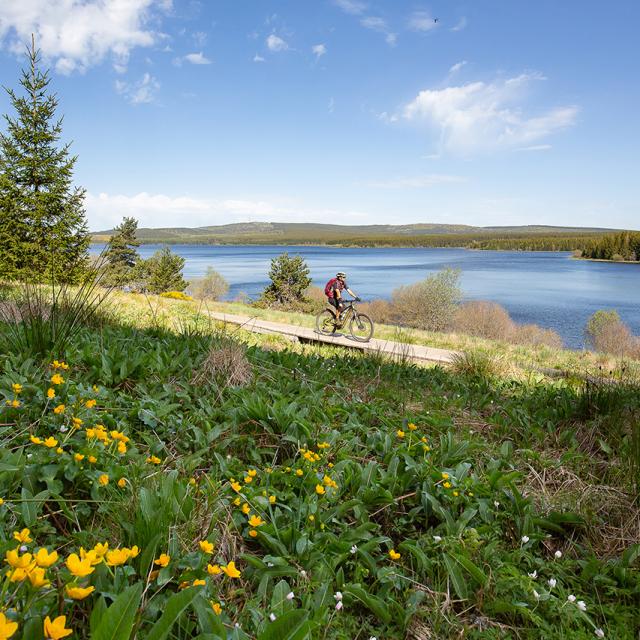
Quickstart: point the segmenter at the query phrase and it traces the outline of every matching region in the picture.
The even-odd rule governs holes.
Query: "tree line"
[[[585,258],[616,261],[640,261],[640,232],[632,232],[626,231],[618,233],[605,235],[597,239],[593,239],[583,245],[581,255]]]

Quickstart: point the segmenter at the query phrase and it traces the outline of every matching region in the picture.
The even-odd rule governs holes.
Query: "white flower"
[[[500,505],[500,502],[496,501],[494,501],[494,505],[497,509]]]
[[[597,638],[604,638],[605,636],[605,635],[604,631],[600,628],[596,628],[594,632]]]
[[[440,536],[436,535],[433,537],[434,542],[438,543],[442,541],[442,538]]]
[[[538,600],[540,599],[540,595],[534,588],[533,593],[533,594],[536,600]]]
[[[68,431],[68,427],[67,427],[64,425],[62,425],[59,430],[63,433],[66,433],[64,432]]]
[[[334,599],[338,601],[341,601],[343,598],[343,594],[339,591],[334,594]]]
[[[270,562],[269,563],[268,561],[267,566],[270,568],[274,566],[274,564]]]
[[[368,639],[371,640],[376,640],[378,639],[374,636],[372,636]]]
[[[572,603],[576,601],[576,599],[575,595],[572,594],[567,597],[567,600]]]
[[[549,587],[553,589],[556,586],[557,582],[555,578],[552,578],[548,580],[548,583]]]
[[[304,578],[308,577],[307,576],[307,572],[305,570],[301,570],[300,573],[300,575]]]
[[[556,559],[560,559],[562,556],[562,552],[559,550],[557,550],[554,555]]]
[[[358,549],[357,545],[353,545],[350,550],[351,554],[355,554],[357,553]]]
[[[20,552],[23,553],[27,551],[28,549],[29,548],[25,545],[21,545],[20,548]]]
[[[269,616],[270,621],[272,621],[272,622],[276,620],[276,615],[273,613],[272,612]]]
[[[527,535],[523,535],[521,539],[524,544],[528,543],[530,539]]]
[[[287,600],[292,600],[296,597],[295,596],[294,592],[289,592],[286,597]]]
[[[537,577],[537,570],[535,570],[531,573],[528,573],[528,576],[533,579],[536,579]]]
[[[342,601],[340,600],[336,603],[335,608],[338,611],[342,609],[343,605]]]
[[[578,609],[582,611],[586,611],[587,608],[585,602],[581,600],[577,602],[577,605]]]

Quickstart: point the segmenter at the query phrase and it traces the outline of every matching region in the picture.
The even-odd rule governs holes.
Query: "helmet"
[[[346,278],[346,273],[345,273],[341,271],[336,274],[337,279],[338,278]]]

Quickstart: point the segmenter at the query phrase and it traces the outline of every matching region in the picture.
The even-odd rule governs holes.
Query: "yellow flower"
[[[200,549],[205,553],[210,554],[212,554],[214,549],[214,545],[210,542],[206,540],[204,540],[199,542]]]
[[[62,455],[64,453],[64,449],[61,447],[57,447],[56,449],[56,453]]]
[[[65,409],[65,405],[64,404],[60,404],[54,408],[54,413],[58,415],[64,413]]]
[[[253,481],[253,477],[251,476],[245,476],[244,480],[245,484],[248,484],[252,482]]]
[[[66,616],[59,616],[52,621],[48,615],[44,622],[44,632],[46,640],[58,640],[72,634],[74,630],[65,628],[66,622]]]
[[[5,554],[5,560],[10,566],[14,568],[25,569],[29,567],[32,563],[33,559],[31,553],[26,553],[21,556],[19,553],[19,547],[11,550],[7,550]]]
[[[130,554],[130,558],[135,558],[139,555],[140,551],[140,550],[136,544],[129,549],[124,549],[127,550]]]
[[[77,577],[84,577],[90,574],[95,570],[89,558],[80,559],[77,554],[73,553],[66,558],[66,566],[73,575]]]
[[[127,447],[125,443],[121,441],[119,441],[117,445],[117,449],[120,454],[125,454],[127,451]]]
[[[271,474],[273,471],[274,470],[270,467],[267,467],[265,470],[267,474]]]
[[[321,484],[317,484],[315,488],[315,490],[318,495],[322,495],[325,494],[325,489]]]
[[[444,482],[443,485],[444,488],[447,489],[451,488],[451,483],[447,481],[448,482]]]
[[[426,445],[425,446],[424,444],[423,449],[425,452],[429,452],[430,451],[430,447]]]
[[[421,442],[426,443],[427,443],[427,439],[424,435],[422,438],[421,436]]]
[[[49,399],[53,399],[55,396],[55,389],[51,388],[48,388],[47,392],[47,396]]]
[[[75,600],[81,600],[85,598],[91,594],[95,590],[95,586],[81,587],[67,585],[65,588],[66,594],[71,598]]]
[[[459,492],[455,490],[452,493],[453,496],[457,497],[459,496]]]
[[[195,579],[192,584],[194,586],[202,586],[206,585],[206,581],[203,579]]]
[[[12,389],[15,394],[19,394],[22,392],[23,388],[23,387],[21,384],[17,383],[13,383],[12,385]]]
[[[0,639],[7,640],[17,631],[18,625],[16,622],[9,621],[6,617],[4,613],[0,612]],[[214,609],[215,612],[215,606]]]
[[[401,555],[401,554],[397,552],[393,549],[392,548],[389,552],[389,555],[391,559],[395,561],[396,560],[400,559]]]
[[[241,498],[240,497],[236,497],[233,502],[234,505],[236,506],[240,506],[241,502]]]
[[[417,426],[413,423],[408,423],[407,427],[410,431],[414,431],[417,430]]]
[[[10,582],[21,582],[27,579],[28,575],[28,569],[22,568],[17,568],[12,571],[10,571],[6,574],[9,578]]]
[[[95,407],[97,403],[98,402],[94,399],[89,399],[85,402],[85,406],[87,409],[91,409]]]
[[[106,552],[106,564],[109,566],[119,566],[124,564],[130,559],[131,555],[131,551],[126,548],[116,549]]]
[[[91,455],[88,457],[88,461],[91,463],[95,463],[97,462],[97,458],[95,456]]]
[[[33,436],[30,436],[30,441],[34,444],[38,445],[42,444],[43,441],[39,438],[35,436],[31,435]]]
[[[44,440],[43,444],[47,447],[50,448],[54,448],[58,446],[58,440],[51,436],[48,437],[48,438]]]
[[[83,420],[77,417],[73,417],[72,419],[73,427],[77,429],[78,429],[82,426],[83,422]]]
[[[240,491],[242,487],[241,487],[240,483],[236,482],[237,481],[232,481],[231,484],[232,489],[237,492],[239,492]]]
[[[333,468],[334,466],[334,464],[330,462],[329,461],[328,466],[329,468]]]
[[[397,436],[402,439],[403,438],[405,437],[405,432],[401,430],[398,430],[397,432]]]
[[[47,585],[51,582],[45,578],[45,568],[35,567],[28,571],[28,577],[30,581],[32,586],[37,589]]]
[[[32,542],[31,533],[28,528],[23,528],[20,532],[16,531],[13,534],[13,538],[19,542],[23,544]]]
[[[80,547],[80,557],[82,561],[86,561],[92,566],[99,565],[102,561],[102,556],[103,554],[99,556],[97,552],[93,549],[87,551],[82,547]]]
[[[247,471],[247,475],[253,478],[254,477],[257,475],[257,471],[253,469],[251,469]]]
[[[109,482],[109,477],[107,474],[103,474],[99,476],[98,481],[101,486],[106,486]]]
[[[154,455],[150,456],[146,459],[146,462],[154,464],[156,464],[156,465],[161,463],[161,459]]]
[[[309,518],[309,521],[313,522],[315,521],[315,517],[312,513],[312,515],[309,515],[308,520]]]
[[[241,510],[243,514],[248,515],[250,512],[250,506],[247,504],[249,503],[244,503],[241,508]]]
[[[108,549],[108,542],[104,542],[106,543],[98,543],[94,546],[93,550],[97,556],[101,558],[107,553]]]
[[[55,369],[59,369],[68,370],[70,366],[63,361],[54,360],[51,366]]]
[[[62,375],[57,373],[51,377],[51,383],[54,385],[60,385],[64,383],[64,379]]]
[[[4,499],[0,497],[0,505],[1,507],[4,503]]]
[[[169,564],[170,560],[170,556],[164,553],[159,556],[159,558],[154,561],[154,564],[158,565],[162,567],[166,567]]]
[[[41,548],[35,553],[34,557],[36,564],[40,567],[49,567],[56,563],[59,557],[57,551],[53,550],[50,554],[46,548]]]
[[[251,527],[258,527],[265,523],[264,522],[261,518],[261,517],[256,515],[252,515],[248,522]]]
[[[329,447],[331,445],[327,442],[322,442],[317,444],[317,448],[320,449],[324,449]]]
[[[126,478],[122,477],[124,478],[120,478],[117,482],[118,487],[122,488],[126,487],[127,482]]]
[[[10,400],[10,404],[13,408],[17,408],[21,406],[21,402],[19,400],[15,399],[14,398],[11,402]],[[9,402],[8,400],[7,402]]]
[[[210,603],[213,610],[216,615],[220,615],[222,611],[222,607],[221,607],[220,603],[215,603],[211,601]]]
[[[450,478],[449,474],[445,472],[442,472],[441,475],[442,479],[447,480]]]
[[[258,533],[257,530],[253,529],[252,528],[249,532],[249,535],[253,538],[257,537]]]
[[[295,472],[296,476],[301,477],[303,474],[304,473],[302,469],[297,469]]]
[[[276,496],[274,495],[270,495],[269,498],[269,503],[271,504],[275,504],[276,502]]]
[[[233,579],[241,577],[241,571],[236,568],[234,561],[230,561],[226,566],[222,566],[221,569],[228,577]]]
[[[207,572],[211,575],[219,575],[222,571],[219,565],[215,564],[214,565],[208,564],[207,567]]]

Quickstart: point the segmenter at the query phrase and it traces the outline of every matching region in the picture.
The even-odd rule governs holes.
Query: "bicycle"
[[[354,305],[355,300],[345,301],[345,307],[338,318],[330,309],[325,309],[316,316],[316,331],[323,335],[331,335],[343,327],[348,323],[350,336],[355,340],[359,342],[367,342],[371,339],[374,329],[373,321],[365,314],[359,313]]]

